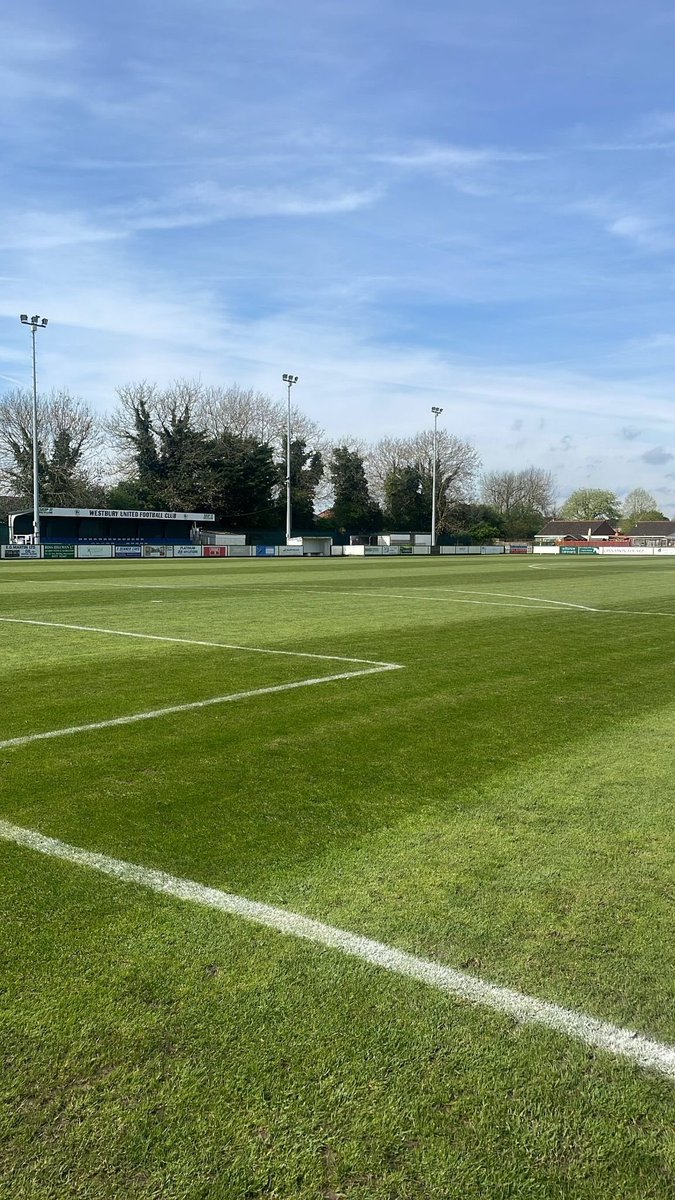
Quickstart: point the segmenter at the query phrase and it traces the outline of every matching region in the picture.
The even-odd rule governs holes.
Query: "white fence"
[[[545,554],[552,555],[576,555],[587,556],[596,555],[616,557],[621,556],[642,557],[675,555],[675,546],[657,547],[628,546],[624,547],[606,545],[590,546],[534,546],[534,554],[539,555]]]

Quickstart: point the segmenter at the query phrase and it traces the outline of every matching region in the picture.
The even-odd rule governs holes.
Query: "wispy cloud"
[[[617,218],[607,224],[607,230],[610,234],[634,243],[639,247],[655,253],[675,248],[675,234],[665,229],[658,221],[635,214],[629,214]]]
[[[537,161],[541,155],[500,148],[437,144],[422,144],[411,149],[377,153],[372,156],[373,161],[412,171],[462,171],[506,163],[519,163]]]

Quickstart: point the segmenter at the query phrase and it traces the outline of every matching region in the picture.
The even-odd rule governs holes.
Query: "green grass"
[[[671,1043],[675,1042],[673,793],[675,562],[546,560],[536,573],[529,559],[4,564],[0,570],[0,615],[402,663],[405,669],[0,751],[0,816],[81,846],[289,908]],[[0,842],[2,885],[0,1196],[18,1200],[132,1196],[141,1200],[486,1200],[670,1198],[675,1192],[675,1084],[541,1028],[521,1025],[318,947]],[[342,664],[0,623],[1,739],[340,671]],[[614,610],[601,613],[541,606],[526,596]]]

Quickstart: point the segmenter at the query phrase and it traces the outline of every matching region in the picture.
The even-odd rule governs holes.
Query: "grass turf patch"
[[[207,564],[158,564],[129,568],[41,567],[39,602],[15,566],[1,610],[98,625],[399,660],[406,670],[154,722],[0,753],[3,816],[66,840],[292,908],[663,1038],[672,1038],[671,770],[664,748],[673,737],[671,619],[493,607],[484,593],[495,591],[618,608],[673,609],[673,570],[661,563],[638,575],[634,564],[561,564],[545,581],[521,563],[422,563]],[[673,1188],[673,1086],[541,1029],[526,1028],[322,950],[7,846],[3,858],[5,1173],[9,1196],[276,1197],[666,1197]],[[34,720],[42,693],[57,692],[65,661],[75,661],[66,692],[76,704],[78,679],[108,679],[110,698],[127,700],[126,685],[177,690],[211,684],[212,659],[85,635],[69,635],[67,660],[48,630],[30,663],[7,674],[16,720]],[[138,605],[137,581],[172,583],[161,606]],[[460,588],[478,592],[476,605],[459,604]]]

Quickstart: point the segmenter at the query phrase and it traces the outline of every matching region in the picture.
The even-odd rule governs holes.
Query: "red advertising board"
[[[209,545],[203,547],[203,553],[205,557],[224,557],[228,556],[229,547],[225,546],[207,546]]]

